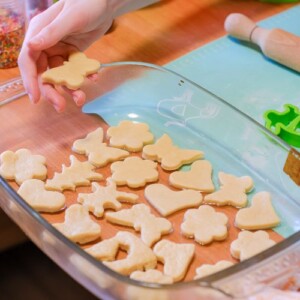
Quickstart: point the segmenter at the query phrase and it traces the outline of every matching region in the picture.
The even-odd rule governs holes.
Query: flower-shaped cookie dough
[[[179,281],[184,278],[185,275],[191,262],[195,252],[195,244],[187,244],[175,243],[171,241],[167,240],[163,240],[157,243],[156,243],[153,250],[156,255],[158,260],[164,264],[164,274],[168,276],[172,277],[175,282]]]
[[[52,212],[50,213],[56,212],[60,210],[64,207],[65,203],[65,197],[62,193],[55,191],[47,191],[45,188],[45,184],[43,181],[36,179],[30,179],[23,182],[18,190],[18,194],[32,207],[36,210],[40,212]]]
[[[246,231],[246,230],[240,232],[237,239],[232,242],[230,248],[231,255],[235,258],[240,259],[241,261],[249,258],[261,252],[274,245],[276,243],[270,239],[268,233],[262,230],[254,232]]]
[[[195,280],[218,272],[227,268],[228,268],[234,264],[233,262],[224,260],[222,260],[212,265],[208,264],[204,264],[197,268],[196,270],[196,274],[197,274],[194,278]]]
[[[108,178],[106,187],[100,185],[94,182],[92,184],[92,189],[93,193],[79,193],[77,201],[85,206],[97,217],[102,217],[103,213],[104,213],[104,209],[110,209],[119,210],[122,206],[120,202],[125,202],[135,204],[138,198],[138,195],[132,193],[128,193],[120,191],[117,191],[115,182],[110,178]]]
[[[146,187],[145,192],[145,197],[150,204],[163,216],[167,216],[173,213],[186,208],[197,207],[201,204],[202,200],[202,196],[200,192],[193,190],[188,190],[174,191],[162,184],[156,183],[157,184],[152,184]]]
[[[96,244],[91,247],[85,249],[88,253],[97,259],[103,261],[104,264],[115,271],[120,273],[124,275],[129,275],[133,272],[139,270],[146,270],[155,268],[157,264],[157,259],[151,248],[146,245],[136,236],[129,232],[125,232],[119,231],[115,236],[109,239],[104,240]],[[128,254],[126,258],[117,260],[115,258],[118,252],[119,248],[125,249]]]
[[[172,230],[172,225],[170,221],[164,218],[157,217],[151,213],[150,209],[147,205],[143,204],[137,204],[128,209],[124,209],[120,211],[116,212],[109,212],[105,215],[107,220],[112,223],[120,225],[132,227],[136,230],[141,232],[141,238],[144,243],[150,246],[161,238],[162,235],[170,233]]]
[[[62,223],[57,223],[51,224],[59,231],[72,241],[81,244],[87,243],[95,240],[100,237],[101,229],[100,225],[92,220],[87,209],[79,204],[74,204],[65,210],[65,221]]]
[[[184,216],[184,221],[181,225],[181,230],[183,234],[187,237],[196,239],[195,241],[203,245],[211,243],[214,240],[218,241],[223,240],[227,237],[227,229],[228,217],[223,213],[217,212],[211,207],[207,205],[203,205],[196,209],[191,209],[187,210]]]
[[[143,158],[157,161],[161,163],[161,167],[165,170],[175,170],[179,168],[185,164],[189,164],[203,157],[203,152],[196,150],[182,149],[174,145],[172,139],[166,134],[158,139],[154,145],[146,145],[143,149]]]
[[[271,201],[271,197],[270,193],[266,192],[259,192],[253,196],[251,206],[239,210],[236,215],[235,222],[236,227],[242,229],[251,230],[266,229],[271,228],[276,226],[280,223],[280,219],[276,213],[274,209]]]
[[[71,155],[70,158],[71,164],[68,168],[63,164],[61,173],[55,173],[53,178],[47,180],[46,185],[47,190],[55,190],[62,191],[67,189],[74,190],[78,186],[86,186],[90,185],[92,180],[103,180],[103,175],[99,173],[92,171],[96,168],[92,164],[87,161],[82,162],[78,160],[75,156]]]
[[[10,180],[15,180],[20,186],[25,180],[32,179],[38,179],[42,180],[46,179],[47,173],[46,160],[43,156],[39,155],[34,155],[27,149],[20,149],[15,152],[11,151],[6,151],[1,154],[0,158],[1,162],[0,171],[0,175],[4,178]]]
[[[112,163],[111,168],[112,174],[112,178],[116,183],[118,185],[127,185],[132,188],[136,188],[145,186],[149,182],[154,182],[158,180],[159,175],[157,169],[157,163],[150,160],[144,160],[138,157],[129,157],[122,161]]]
[[[88,156],[88,161],[92,164],[97,167],[101,167],[106,165],[110,162],[121,160],[128,156],[129,156],[129,152],[125,150],[120,149],[107,146],[107,144],[103,142],[103,129],[100,127],[93,131],[89,133],[85,138],[77,140],[73,143],[72,149],[74,152]]]
[[[133,152],[137,152],[142,150],[143,146],[149,144],[153,143],[154,139],[153,134],[149,130],[149,126],[144,123],[137,123],[127,120],[119,122],[118,126],[114,126],[110,127],[107,131],[107,135],[110,139],[110,146],[119,148],[123,148],[129,151]]]

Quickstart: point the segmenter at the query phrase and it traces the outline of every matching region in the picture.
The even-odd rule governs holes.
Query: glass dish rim
[[[32,208],[10,185],[4,178],[0,176],[0,184],[15,201],[32,217],[41,224],[43,228],[44,228],[57,238],[66,246],[92,264],[103,272],[117,280],[124,283],[144,288],[165,289],[173,289],[185,287],[185,288],[198,286],[217,290],[222,293],[226,294],[224,291],[219,289],[215,286],[213,286],[214,283],[245,270],[256,263],[262,263],[266,258],[270,258],[278,254],[285,249],[291,246],[300,239],[300,230],[287,238],[268,249],[244,261],[242,261],[228,268],[218,272],[198,279],[185,282],[178,282],[171,284],[148,283],[146,282],[138,281],[122,275],[112,270],[100,261],[97,260],[86,252],[78,245],[72,242],[54,227],[39,213]],[[130,65],[146,67],[172,74],[183,79],[192,85],[208,94],[219,101],[224,105],[229,107],[253,123],[268,136],[277,142],[281,146],[287,150],[287,154],[292,148],[292,147],[268,130],[261,124],[220,97],[185,77],[165,67],[149,63],[129,61],[124,61],[122,62],[114,62],[103,64],[101,64],[100,71],[104,68]]]

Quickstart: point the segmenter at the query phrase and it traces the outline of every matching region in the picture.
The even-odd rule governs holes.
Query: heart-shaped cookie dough
[[[23,182],[18,190],[18,194],[32,207],[36,210],[40,212],[49,212],[51,213],[56,212],[63,208],[65,204],[65,197],[62,193],[55,191],[47,191],[45,188],[45,184],[43,181],[36,179],[30,179]]]
[[[270,193],[266,192],[260,192],[253,196],[253,197],[251,206],[239,210],[236,215],[235,222],[236,227],[243,229],[251,230],[264,229],[271,228],[276,226],[280,223],[280,219],[276,213],[272,205]]]
[[[202,200],[202,196],[200,192],[194,190],[190,190],[174,191],[170,189],[166,186],[162,184],[153,184],[146,187],[145,192],[145,197],[152,206],[163,216],[167,216],[175,212],[186,208],[197,207],[201,204]]]
[[[210,162],[205,160],[199,160],[192,163],[190,171],[177,171],[170,174],[169,180],[170,184],[175,187],[183,189],[190,189],[197,190],[205,192],[213,192],[215,188],[211,178],[212,172],[212,166]]]

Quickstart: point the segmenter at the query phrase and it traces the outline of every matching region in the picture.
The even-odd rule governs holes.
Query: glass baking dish
[[[97,83],[87,82],[84,88],[90,101],[83,107],[83,113],[70,103],[66,112],[60,115],[50,109],[49,105],[43,102],[33,107],[25,97],[19,100],[0,106],[1,127],[0,132],[1,140],[0,151],[27,148],[36,154],[41,154],[46,156],[50,179],[54,171],[61,171],[61,164],[68,165],[71,146],[75,140],[84,136],[98,126],[115,125],[125,119],[148,123],[156,138],[160,137],[163,133],[168,133],[179,147],[204,150],[205,156],[214,165],[213,180],[217,186],[217,171],[223,171],[237,175],[250,175],[255,180],[255,190],[249,195],[265,189],[271,193],[274,206],[282,221],[273,231],[284,239],[271,248],[249,259],[239,263],[225,270],[197,280],[166,285],[142,283],[116,273],[90,256],[79,246],[71,242],[53,227],[49,223],[63,219],[54,215],[40,214],[33,210],[16,192],[17,185],[0,178],[0,206],[20,227],[39,248],[71,276],[95,295],[102,299],[214,299],[243,298],[256,293],[269,286],[282,287],[290,280],[299,277],[300,269],[300,188],[283,169],[289,154],[297,161],[297,152],[288,145],[245,114],[200,86],[177,74],[164,68],[149,64],[133,62],[121,62],[102,65]],[[68,197],[67,206],[74,200]]]

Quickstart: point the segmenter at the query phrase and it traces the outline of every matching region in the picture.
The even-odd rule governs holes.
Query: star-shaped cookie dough
[[[77,201],[87,208],[91,212],[97,217],[102,217],[105,209],[110,209],[119,210],[122,206],[120,202],[124,202],[134,204],[137,202],[138,196],[136,194],[119,191],[117,191],[115,182],[111,178],[107,178],[107,186],[101,186],[93,181],[92,186],[92,193],[79,193]]]

